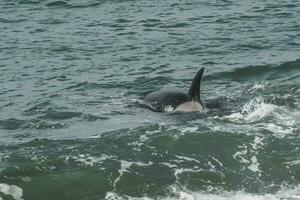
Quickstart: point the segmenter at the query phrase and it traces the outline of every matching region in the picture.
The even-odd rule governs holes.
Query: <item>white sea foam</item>
[[[134,149],[137,151],[141,151],[140,147],[143,145],[144,145],[144,143],[150,138],[147,136],[147,132],[146,134],[140,136],[138,140],[137,140],[133,142],[127,144],[130,145],[134,146]]]
[[[267,130],[274,133],[274,136],[278,138],[282,138],[289,134],[292,134],[294,129],[292,128],[284,128],[273,123],[269,123],[271,124],[267,124],[265,128]]]
[[[175,172],[174,174],[177,179],[178,177],[178,175],[188,172],[193,173],[199,172],[206,171],[206,170],[199,168],[194,169],[182,168],[177,168],[176,170],[175,168]]]
[[[286,162],[283,164],[291,165],[289,166],[299,165],[300,167],[300,160],[294,160],[292,161]]]
[[[115,157],[113,156],[106,155],[104,154],[99,157],[90,156],[89,154],[80,154],[77,156],[67,156],[65,157],[65,161],[67,162],[71,159],[75,160],[74,161],[82,163],[87,166],[93,166],[98,163],[102,163],[104,161],[108,159],[111,159]]]
[[[243,164],[250,170],[256,173],[258,173],[259,176],[261,176],[261,171],[259,168],[260,164],[257,159],[257,150],[261,148],[264,145],[263,138],[256,136],[255,137],[252,144],[251,142],[250,144],[251,148],[250,148],[244,144],[243,146],[239,146],[240,150],[236,152],[233,154],[233,158]]]
[[[182,127],[181,130],[183,133],[190,132],[194,132],[198,130],[200,128],[198,127]]]
[[[243,146],[244,150],[238,151],[233,154],[233,158],[237,160],[241,163],[246,164],[250,163],[250,161],[244,157],[247,155],[248,151],[245,145]]]
[[[259,90],[264,90],[266,86],[265,83],[261,82],[263,83],[254,83],[252,87],[248,89],[248,92],[253,93],[257,92]]]
[[[255,136],[253,143],[250,143],[250,144],[254,150],[256,150],[260,148],[260,147],[264,145],[263,138],[258,136]]]
[[[96,139],[101,138],[102,134],[100,134],[102,133],[98,134],[86,137],[86,138],[91,139]]]
[[[172,134],[168,134],[170,135],[176,139],[177,140],[182,136],[183,136],[187,133],[193,133],[195,132],[200,128],[195,126],[188,127],[190,126],[170,126],[167,130],[167,131],[174,130]]]
[[[3,194],[11,196],[13,199],[18,200],[23,200],[22,195],[23,197],[23,190],[19,187],[15,185],[9,185],[4,183],[0,183],[0,196],[2,192]],[[1,200],[1,196],[0,198]]]
[[[217,163],[218,163],[220,167],[224,167],[223,166],[222,162],[217,159],[218,158],[212,157],[213,160]]]
[[[241,192],[238,192],[234,194],[229,194],[231,193],[225,194],[206,194],[191,192],[186,192],[182,191],[177,193],[177,197],[175,198],[164,198],[167,200],[171,199],[186,200],[279,200],[273,195],[269,194],[261,195],[257,195],[249,194]]]
[[[283,189],[276,193],[278,194],[274,195],[278,198],[276,199],[285,200],[299,200],[300,198],[300,186],[296,187],[298,188],[291,188]]]
[[[166,166],[170,168],[177,168],[177,165],[169,163],[170,162],[162,162],[164,163],[159,163]]]
[[[150,130],[145,131],[145,134],[141,135],[137,140],[127,144],[130,145],[134,147],[134,150],[139,151],[141,151],[140,147],[144,145],[146,141],[148,141],[151,137],[151,135],[154,135],[158,133],[162,132],[162,128],[166,125],[164,123],[160,123],[157,129],[153,130],[150,131]],[[147,147],[151,148],[150,146]]]
[[[257,160],[257,157],[254,155],[253,155],[250,160],[251,160],[251,163],[248,167],[248,169],[254,172],[260,173],[259,174],[260,176],[261,172],[259,168],[259,164],[260,165]]]
[[[105,198],[107,200],[118,200],[121,199],[119,200],[124,199],[122,197],[113,192],[107,192]]]
[[[242,191],[231,192],[221,191],[217,194],[210,193],[206,192],[194,192],[181,188],[174,186],[170,186],[170,193],[168,197],[154,198],[161,200],[300,200],[300,187],[292,188],[284,188],[277,192],[273,194],[268,193],[264,194],[253,194]],[[108,200],[153,200],[149,197],[132,197],[118,194],[114,192],[107,192],[105,199]]]
[[[196,159],[184,156],[180,156],[176,155],[174,156],[180,159],[180,160],[191,161],[198,163],[200,163],[200,161],[196,160]]]
[[[119,162],[121,162],[120,164],[119,175],[114,181],[113,186],[114,184],[114,188],[116,188],[116,185],[119,181],[125,172],[131,172],[129,171],[132,165],[143,166],[151,166],[153,164],[150,160],[148,163],[139,162],[129,161],[122,160]]]

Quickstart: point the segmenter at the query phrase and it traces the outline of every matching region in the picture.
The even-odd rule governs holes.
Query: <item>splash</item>
[[[271,104],[265,103],[263,98],[261,97],[256,97],[246,104],[243,107],[241,111],[241,112],[231,114],[231,115],[223,117],[226,119],[237,122],[254,122],[262,120],[262,119],[272,115],[278,108],[278,106]]]
[[[287,135],[294,134],[296,131],[298,125],[296,119],[300,117],[300,113],[297,111],[291,111],[286,108],[282,106],[278,106],[270,103],[266,103],[262,97],[255,97],[249,102],[244,105],[240,112],[233,113],[227,116],[222,117],[221,119],[244,124],[251,124],[255,125],[251,127],[252,131],[255,127],[259,130],[266,130],[272,133],[275,137],[279,138],[283,138]]]

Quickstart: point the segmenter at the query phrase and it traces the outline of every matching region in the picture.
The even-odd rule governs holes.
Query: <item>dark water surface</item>
[[[255,200],[300,199],[300,0],[272,1],[222,1],[168,0],[164,1],[76,0],[55,1],[47,0],[1,0],[0,8],[0,200],[37,200],[160,199],[212,199],[216,200],[245,199]],[[201,65],[206,67],[202,87],[202,93],[210,109],[207,113],[157,113],[147,109],[142,99],[148,93],[154,90],[176,87],[187,91],[192,78]]]

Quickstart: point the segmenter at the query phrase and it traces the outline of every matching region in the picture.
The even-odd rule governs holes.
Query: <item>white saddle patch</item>
[[[190,102],[186,102],[182,104],[181,104],[174,110],[178,111],[185,112],[190,112],[203,111],[204,109],[202,105],[200,103],[191,101]]]

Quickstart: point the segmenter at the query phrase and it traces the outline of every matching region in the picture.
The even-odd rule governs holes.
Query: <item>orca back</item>
[[[192,101],[192,98],[187,94],[183,92],[172,90],[174,91],[159,91],[153,92],[147,95],[145,98],[146,101],[151,103],[155,110],[160,111],[165,111],[166,108],[170,107],[173,109],[175,109],[180,105],[186,102],[191,101]]]

